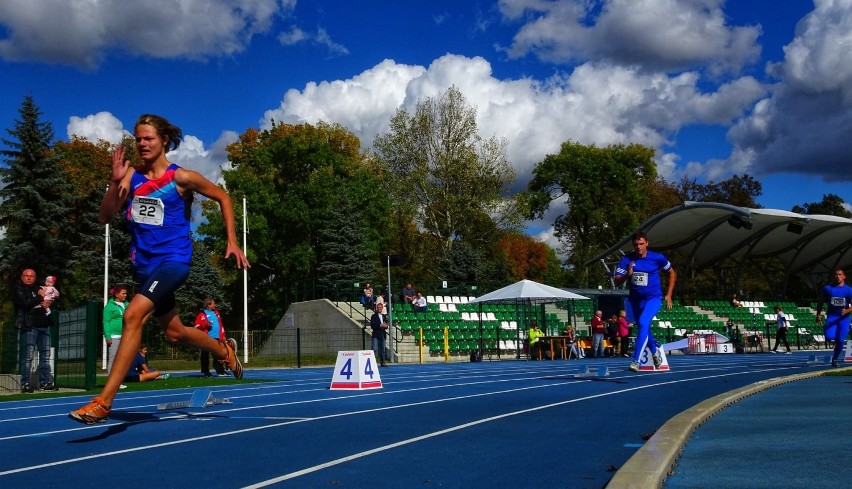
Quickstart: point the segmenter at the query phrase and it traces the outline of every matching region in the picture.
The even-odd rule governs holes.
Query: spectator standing
[[[44,291],[35,285],[36,275],[34,269],[24,269],[14,289],[12,299],[16,311],[15,324],[20,333],[20,345],[19,356],[21,393],[31,393],[35,391],[31,383],[31,371],[36,349],[39,353],[38,377],[40,389],[47,390],[57,390],[53,382],[49,364],[50,350],[50,340],[49,323],[46,313],[51,304],[49,300],[43,298]]]
[[[775,344],[771,352],[776,354],[779,345],[782,341],[786,349],[786,353],[790,354],[791,352],[787,338],[788,321],[780,305],[776,305],[774,309],[776,316],[776,335]]]
[[[607,322],[606,327],[606,334],[607,338],[610,342],[611,348],[610,357],[617,357],[620,349],[620,338],[618,320],[618,316],[614,313]]]
[[[147,346],[143,343],[136,354],[124,380],[126,382],[143,382],[153,380],[165,380],[169,378],[169,374],[160,372],[147,366]]]
[[[592,351],[592,357],[604,357],[604,351],[603,342],[606,331],[606,326],[605,322],[602,318],[603,313],[601,310],[597,310],[591,321],[591,330],[593,338]]]
[[[411,283],[407,283],[405,287],[402,290],[401,295],[401,299],[402,303],[408,305],[412,304],[416,297],[416,293],[413,288]]]
[[[838,358],[842,354],[845,343],[850,330],[850,313],[852,313],[852,287],[845,283],[846,275],[844,270],[837,268],[834,272],[834,284],[825,286],[821,292],[816,314],[816,322],[823,323],[822,312],[824,303],[828,304],[824,325],[824,331],[826,339],[835,342],[833,352],[831,366],[838,367]]]
[[[222,345],[195,328],[185,327],[175,309],[175,293],[189,276],[193,247],[190,220],[191,203],[196,193],[215,201],[219,206],[226,235],[225,259],[234,256],[238,269],[248,269],[250,264],[237,243],[233,205],[227,192],[198,173],[171,163],[166,156],[169,151],[178,148],[183,135],[181,130],[162,117],[148,114],[140,117],[134,126],[136,148],[142,163],[132,168],[124,146],[118,146],[112,155],[112,162],[108,185],[99,210],[99,222],[110,223],[118,212],[124,215],[130,228],[131,240],[131,258],[140,293],[133,297],[124,314],[122,340],[111,372],[101,393],[84,406],[69,413],[69,417],[84,424],[103,422],[108,418],[113,400],[142,342],[142,326],[152,316],[171,343],[209,350],[219,359],[226,359],[235,378],[242,378],[243,370],[236,353],[236,341],[229,339]]]
[[[664,255],[649,250],[647,236],[642,232],[636,232],[632,237],[633,251],[622,257],[614,273],[614,282],[618,287],[626,282],[630,283],[628,299],[638,330],[631,363],[628,369],[639,372],[639,360],[646,347],[650,349],[655,369],[661,365],[662,359],[657,350],[656,341],[651,331],[651,322],[662,306],[664,299],[668,309],[672,309],[672,296],[676,281],[676,272]],[[664,270],[668,275],[666,296],[662,294],[660,275]]]
[[[381,294],[374,294],[374,303],[375,305],[382,304],[384,310],[388,311],[388,309],[387,304],[383,295]]]
[[[375,313],[371,316],[370,324],[372,331],[371,340],[373,352],[375,352],[376,360],[380,362],[380,366],[385,367],[386,365],[385,361],[386,335],[388,327],[387,317],[384,313],[382,304],[377,304]]]
[[[414,309],[414,312],[419,313],[423,313],[427,312],[428,308],[427,302],[425,298],[423,297],[421,292],[417,292],[415,298],[412,302],[412,305]]]
[[[111,372],[114,359],[121,341],[123,318],[124,312],[128,304],[127,297],[127,288],[123,285],[114,285],[110,290],[110,297],[104,307],[103,314],[103,325],[104,337],[108,350],[107,373]]]
[[[211,297],[207,297],[204,301],[204,307],[195,318],[194,327],[204,332],[210,337],[220,343],[224,343],[226,336],[225,328],[217,307],[215,299]],[[200,357],[200,364],[201,372],[204,377],[210,377],[210,352],[202,349]],[[218,375],[222,376],[226,374],[225,366],[223,362],[218,360],[214,360],[214,368]]]
[[[531,322],[530,328],[528,338],[529,338],[530,356],[531,359],[542,357],[544,348],[544,342],[540,340],[545,333],[538,329],[536,322]]]
[[[620,354],[623,357],[628,357],[629,338],[630,330],[630,325],[626,318],[626,310],[620,310],[617,323],[618,327]]]

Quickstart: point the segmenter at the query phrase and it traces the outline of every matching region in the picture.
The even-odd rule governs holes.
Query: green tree
[[[741,176],[735,174],[730,178],[717,183],[712,181],[705,184],[699,184],[696,180],[682,179],[679,186],[679,190],[683,200],[687,201],[723,203],[748,208],[760,208],[756,200],[762,193],[762,184],[747,173]]]
[[[496,284],[502,286],[511,280],[509,266],[496,240],[484,246],[475,247],[465,240],[461,240],[449,251],[441,265],[444,274],[440,278],[448,282],[447,293],[463,295],[468,292],[467,286],[477,286],[479,291],[470,291],[470,295],[480,295],[480,291],[497,289]]]
[[[852,218],[852,214],[845,205],[846,204],[842,198],[834,194],[825,194],[821,202],[805,203],[800,206],[797,205],[792,208],[792,212],[814,215],[830,215],[839,217]]]
[[[275,325],[290,301],[313,299],[319,283],[321,259],[337,255],[330,248],[338,245],[339,241],[327,242],[320,233],[339,205],[338,195],[345,194],[351,206],[360,210],[361,218],[353,217],[353,225],[360,228],[362,239],[357,245],[365,250],[375,268],[374,277],[380,273],[380,255],[385,246],[384,218],[389,212],[388,200],[380,189],[379,175],[362,154],[358,138],[340,126],[321,123],[315,125],[276,124],[269,130],[250,129],[227,148],[232,168],[222,172],[226,186],[237,207],[237,216],[241,217],[240,201],[247,198],[249,239],[247,250],[252,269],[249,275],[249,299],[254,316],[253,324]],[[207,221],[197,228],[218,258],[224,253],[223,228],[218,209],[209,201],[201,203]],[[235,269],[225,276],[226,284],[236,282]]]
[[[336,202],[326,220],[322,223],[318,233],[319,242],[323,243],[321,254],[317,257],[318,267],[319,285],[326,291],[326,295],[330,297],[334,294],[335,298],[351,300],[350,293],[352,282],[363,282],[372,279],[376,272],[376,251],[360,245],[367,240],[363,223],[370,223],[370,215],[365,210],[353,205],[348,194],[342,191],[337,197]],[[381,226],[381,221],[377,219],[376,224]]]
[[[99,205],[104,193],[105,181],[110,171],[112,145],[104,140],[94,143],[74,137],[70,142],[56,141],[54,150],[71,184],[69,195],[70,207],[67,218],[73,225],[66,239],[72,244],[71,253],[73,267],[68,276],[62,278],[61,288],[65,306],[72,306],[88,299],[101,299],[103,294],[102,276],[104,263],[105,227],[98,222]],[[130,237],[123,223],[123,216],[117,216],[110,227],[109,285],[123,283],[132,286],[133,275],[129,260]]]
[[[563,143],[559,154],[549,155],[535,167],[525,198],[529,206],[528,218],[541,219],[554,201],[564,202],[566,209],[554,222],[555,234],[562,244],[564,253],[581,286],[590,286],[590,275],[584,263],[636,228],[648,215],[650,197],[647,190],[656,184],[656,166],[653,160],[654,149],[635,144],[603,147],[589,146],[569,141]],[[601,273],[597,282],[603,283],[604,277]]]
[[[518,227],[518,217],[508,192],[515,175],[506,157],[505,141],[497,138],[483,139],[478,135],[474,108],[467,105],[465,98],[456,87],[451,87],[438,98],[427,98],[417,103],[413,115],[400,108],[390,122],[390,132],[375,137],[374,146],[378,159],[389,175],[384,181],[394,205],[391,222],[398,223],[398,228],[404,229],[406,221],[415,220],[434,246],[433,251],[446,259],[456,242],[463,240],[472,246],[483,249],[493,242],[498,227]]]
[[[67,238],[73,229],[73,223],[69,221],[70,195],[71,185],[63,168],[51,147],[54,134],[50,123],[40,120],[41,113],[31,97],[26,96],[19,110],[20,119],[15,121],[14,129],[6,130],[13,139],[2,139],[8,149],[0,151],[5,165],[0,166],[0,201],[0,224],[6,233],[0,244],[0,276],[5,283],[11,283],[13,278],[18,276],[22,268],[28,266],[35,268],[40,277],[50,274],[57,275],[66,275],[73,266],[73,247]]]

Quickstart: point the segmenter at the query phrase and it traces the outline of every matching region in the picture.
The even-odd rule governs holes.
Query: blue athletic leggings
[[[638,331],[633,354],[633,361],[638,362],[646,346],[649,347],[652,355],[657,353],[656,342],[651,332],[651,324],[654,317],[659,311],[662,306],[662,298],[659,297],[644,299],[629,299],[634,318],[637,321]]]
[[[850,330],[850,320],[852,316],[848,315],[844,316],[826,316],[824,326],[824,332],[827,340],[835,341],[833,359],[837,360],[843,352],[845,346],[845,342]]]

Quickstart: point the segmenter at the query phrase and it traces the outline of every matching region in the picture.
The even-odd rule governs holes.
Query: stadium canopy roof
[[[728,257],[743,257],[752,258],[777,257],[785,265],[788,276],[798,276],[812,286],[824,283],[835,268],[852,268],[852,219],[826,215],[807,215],[772,209],[753,209],[717,203],[685,202],[685,203],[654,216],[603,253],[589,261],[587,265],[632,251],[631,235],[640,229],[647,234],[650,247],[657,251],[678,251],[690,257],[692,267],[698,269],[710,266]]]

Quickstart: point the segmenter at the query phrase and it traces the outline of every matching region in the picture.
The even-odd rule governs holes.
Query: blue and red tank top
[[[192,242],[190,226],[191,199],[187,199],[178,192],[174,174],[181,167],[171,163],[160,178],[152,180],[137,172],[133,173],[130,183],[130,194],[125,217],[131,230],[132,239],[131,260],[137,270],[149,270],[165,261],[173,261],[190,264],[192,254]]]

